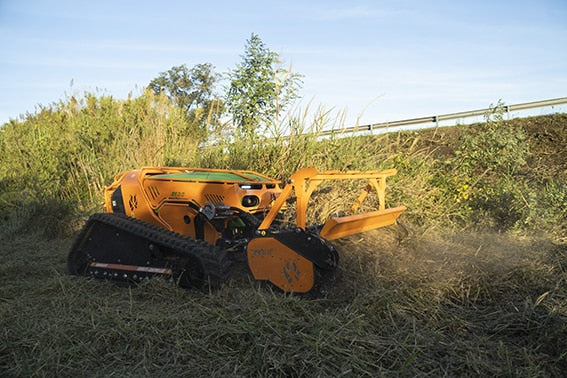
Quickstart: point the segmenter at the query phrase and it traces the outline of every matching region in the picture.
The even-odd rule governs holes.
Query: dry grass
[[[565,242],[565,169],[562,128],[533,125],[537,142],[527,170],[515,176],[524,209],[526,224],[505,234],[467,231],[479,226],[455,196],[461,184],[451,181],[459,171],[451,163],[461,131],[453,129],[327,140],[317,144],[313,138],[300,138],[297,144],[235,145],[228,155],[223,148],[203,155],[198,165],[255,169],[284,179],[299,167],[314,165],[319,169],[375,169],[397,167],[399,174],[388,181],[387,204],[409,206],[402,219],[406,227],[390,227],[335,242],[341,257],[339,268],[317,291],[318,295],[287,295],[251,279],[245,266],[236,267],[234,278],[220,290],[210,293],[183,290],[157,279],[133,289],[118,287],[111,283],[67,276],[64,267],[70,239],[48,238],[44,235],[64,235],[66,231],[55,220],[65,220],[72,226],[59,197],[49,197],[54,205],[37,214],[33,206],[11,218],[4,215],[0,237],[0,376],[413,376],[564,376],[567,366],[567,253]],[[309,220],[318,223],[353,199],[346,196],[357,193],[348,181],[331,190],[321,187],[309,208]],[[89,197],[96,197],[105,176],[116,173],[114,168],[100,167],[94,156],[91,165],[105,175],[88,175]],[[10,181],[2,181],[3,188],[10,189]],[[552,120],[564,124],[566,116]],[[8,198],[1,204],[17,205]],[[514,236],[513,232],[531,236]]]
[[[220,290],[210,294],[180,289],[157,279],[135,289],[120,288],[110,283],[67,276],[64,272],[66,250],[70,240],[45,240],[31,236],[3,240],[1,271],[0,305],[0,375],[5,376],[142,376],[146,375],[191,376],[432,376],[561,376],[567,368],[567,288],[567,249],[536,239],[514,239],[507,236],[486,234],[427,235],[406,234],[394,226],[340,241],[336,244],[342,259],[340,268],[318,297],[286,295],[252,280],[244,273]]]

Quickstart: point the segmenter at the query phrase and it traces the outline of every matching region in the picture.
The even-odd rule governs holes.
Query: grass
[[[157,375],[182,376],[437,376],[441,375],[510,376],[561,376],[567,367],[567,288],[567,249],[544,240],[515,238],[498,234],[436,234],[407,236],[394,226],[336,242],[342,258],[340,268],[320,297],[286,295],[254,281],[245,273],[234,277],[228,285],[212,293],[182,290],[158,278],[136,288],[120,288],[108,282],[71,277],[65,274],[65,256],[70,239],[46,240],[40,237],[21,236],[2,241],[11,248],[2,252],[0,372],[4,376],[152,376]]]
[[[125,101],[87,96],[81,104],[63,104],[0,127],[0,244],[0,377],[49,376],[495,376],[560,377],[567,371],[567,190],[565,114],[478,125],[346,138],[339,134],[318,142],[316,132],[336,121],[322,109],[314,119],[289,119],[293,139],[281,138],[281,130],[274,130],[274,139],[229,142],[224,138],[201,150],[189,135],[181,133],[177,111],[161,100],[143,97]],[[407,205],[401,224],[335,241],[341,260],[337,271],[311,295],[286,295],[263,283],[253,281],[245,265],[235,267],[230,283],[211,293],[184,290],[157,278],[134,288],[122,288],[108,282],[72,277],[65,272],[67,250],[85,214],[101,210],[102,188],[120,170],[152,164],[164,164],[257,170],[284,180],[301,167],[348,170],[397,168],[399,174],[388,179],[387,205]],[[346,181],[332,190],[322,186],[310,202],[309,218],[320,221],[338,210],[353,192],[352,182]],[[500,127],[510,128],[503,139],[491,144]],[[489,148],[497,148],[496,153],[486,155]],[[300,135],[311,130],[315,135]]]

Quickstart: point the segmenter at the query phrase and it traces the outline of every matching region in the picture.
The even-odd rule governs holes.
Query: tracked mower
[[[165,276],[184,287],[217,287],[227,280],[233,255],[243,256],[254,278],[267,281],[287,292],[305,293],[313,289],[320,272],[331,271],[338,265],[338,253],[328,241],[393,224],[406,207],[385,208],[386,178],[397,173],[394,169],[382,171],[348,172],[328,171],[320,173],[314,168],[302,169],[293,174],[283,187],[280,181],[252,171],[161,167],[147,167],[118,174],[105,192],[105,212],[92,215],[78,234],[70,249],[67,262],[69,273],[132,282],[139,282],[155,275]],[[348,213],[331,217],[323,224],[307,225],[307,208],[310,197],[321,183],[329,180],[361,180],[366,183]],[[377,197],[377,208],[371,212],[359,213],[361,205],[373,190]],[[294,215],[290,220],[281,215],[294,208]]]

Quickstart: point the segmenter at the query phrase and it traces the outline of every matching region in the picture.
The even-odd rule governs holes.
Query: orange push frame
[[[351,207],[349,215],[335,218],[330,218],[321,229],[320,236],[328,240],[332,240],[361,232],[386,226],[394,223],[399,215],[406,210],[405,205],[386,209],[385,204],[386,178],[394,175],[398,172],[394,169],[379,171],[353,171],[343,172],[332,170],[319,173],[314,167],[300,170],[293,174],[258,228],[260,230],[267,230],[270,226],[290,196],[295,192],[296,198],[296,226],[305,230],[306,226],[306,213],[309,200],[313,192],[322,182],[330,180],[369,180],[367,184]],[[376,190],[378,201],[378,207],[376,211],[360,214],[354,214],[360,207],[372,189]]]

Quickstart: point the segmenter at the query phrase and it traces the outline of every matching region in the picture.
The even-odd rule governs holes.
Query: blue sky
[[[136,95],[158,74],[182,63],[190,67],[200,63],[212,63],[218,72],[227,72],[240,62],[247,38],[254,32],[296,72],[304,74],[301,105],[346,111],[347,127],[358,119],[363,124],[483,108],[500,100],[512,104],[567,96],[567,0],[511,1],[380,1],[170,1],[0,0],[0,124],[27,112],[34,112],[38,104],[46,106],[72,95],[89,91],[125,98],[131,93]]]

